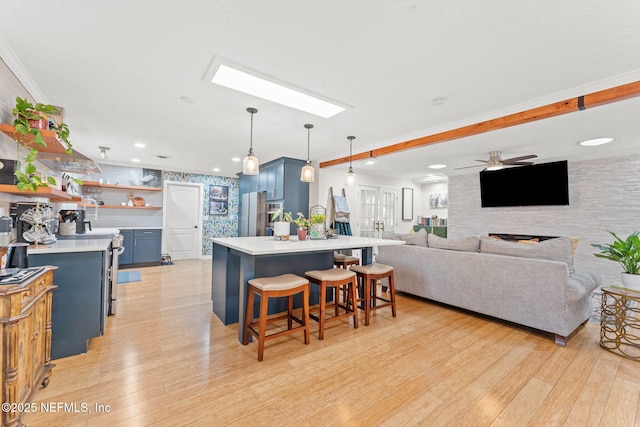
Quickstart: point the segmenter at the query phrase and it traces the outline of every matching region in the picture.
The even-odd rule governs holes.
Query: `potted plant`
[[[326,213],[320,213],[316,212],[310,214],[310,239],[326,239],[326,226],[325,222],[326,218]]]
[[[14,118],[13,124],[15,128],[14,137],[18,145],[18,153],[20,153],[20,143],[28,148],[29,152],[22,161],[18,159],[24,165],[21,169],[16,170],[17,186],[19,190],[24,191],[28,190],[36,191],[38,187],[57,184],[53,177],[44,177],[37,173],[35,162],[36,157],[39,152],[38,147],[47,147],[42,135],[42,130],[49,129],[48,114],[54,114],[58,111],[56,107],[51,105],[38,103],[34,105],[26,99],[17,97],[15,106],[12,111]],[[64,143],[68,154],[72,154],[72,145],[69,139],[69,128],[66,123],[54,123],[50,126],[60,141]],[[33,141],[26,144],[24,139],[29,135],[33,137]]]
[[[640,292],[640,241],[639,232],[637,231],[630,235],[625,239],[620,238],[613,232],[609,232],[614,238],[613,243],[605,244],[592,244],[592,246],[597,248],[602,252],[594,254],[597,257],[614,261],[619,263],[623,268],[622,279],[623,287],[638,291]]]
[[[298,212],[297,215],[298,217],[292,221],[298,226],[297,235],[299,240],[303,241],[307,239],[307,229],[310,227],[311,223],[309,219],[306,219],[302,213]]]
[[[282,208],[275,211],[273,216],[274,230],[274,235],[276,240],[289,240],[290,232],[290,224],[293,220],[291,212],[285,212]]]

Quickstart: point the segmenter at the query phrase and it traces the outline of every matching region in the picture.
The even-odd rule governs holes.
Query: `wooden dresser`
[[[19,284],[0,285],[0,328],[2,335],[0,358],[2,381],[2,426],[21,426],[22,414],[32,408],[28,404],[40,385],[47,386],[53,365],[51,363],[51,322],[52,292],[56,287],[53,283],[53,271],[56,267],[47,266],[38,274]]]

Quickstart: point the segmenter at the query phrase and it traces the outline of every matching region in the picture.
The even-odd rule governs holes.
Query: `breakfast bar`
[[[273,276],[288,273],[304,276],[305,271],[333,268],[333,254],[335,250],[360,249],[362,253],[362,264],[368,264],[372,262],[374,247],[379,246],[404,244],[404,241],[350,236],[341,236],[335,239],[298,241],[295,237],[288,241],[277,241],[272,237],[237,237],[213,238],[212,277],[211,297],[213,305],[213,312],[226,325],[238,322],[238,340],[242,342],[244,331],[245,303],[247,295],[247,281],[253,278]],[[270,301],[269,314],[285,310],[276,304],[272,306]],[[312,288],[311,303],[316,303],[318,299],[318,292]],[[299,301],[294,300],[294,304],[298,305]]]

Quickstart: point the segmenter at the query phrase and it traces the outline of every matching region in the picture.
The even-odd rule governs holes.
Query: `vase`
[[[274,234],[275,240],[289,240],[290,232],[290,223],[282,221],[276,221],[278,222],[274,222]]]
[[[622,273],[621,277],[623,286],[625,288],[636,292],[640,292],[640,274]]]
[[[307,238],[307,230],[303,228],[298,228],[297,231],[297,236],[299,241],[305,241]]]

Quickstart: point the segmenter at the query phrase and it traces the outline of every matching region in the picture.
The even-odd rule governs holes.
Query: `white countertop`
[[[111,243],[111,239],[97,239],[65,240],[59,240],[53,244],[49,245],[30,245],[28,249],[28,255],[37,254],[60,253],[85,252],[102,251],[106,251]]]
[[[211,238],[212,242],[252,255],[258,255],[281,254],[320,251],[347,249],[354,249],[366,247],[394,245],[401,245],[406,242],[399,240],[380,239],[340,235],[337,239],[313,240],[298,241],[296,236],[291,236],[290,241],[276,241],[273,236],[241,237]]]

